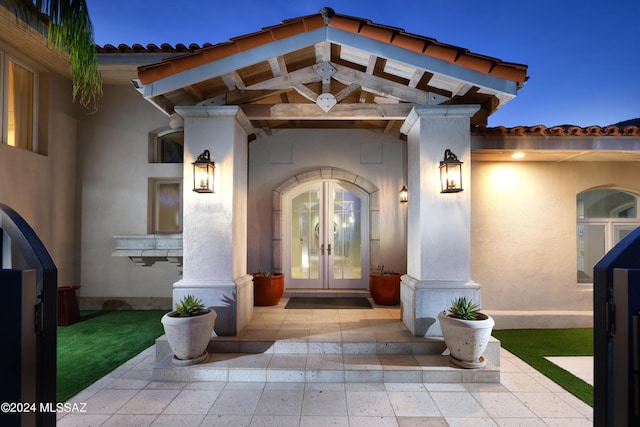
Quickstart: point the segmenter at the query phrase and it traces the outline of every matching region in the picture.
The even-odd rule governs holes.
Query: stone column
[[[247,274],[247,184],[248,152],[247,129],[251,126],[239,107],[227,107],[204,106],[200,107],[176,107],[176,112],[184,119],[183,238],[183,278],[173,285],[173,307],[187,293],[202,299],[206,306],[218,312],[214,330],[217,335],[234,336],[248,324],[253,314],[253,277]],[[193,191],[193,162],[205,150],[209,150],[211,159],[215,164],[214,193],[198,193]]]
[[[408,185],[410,193],[407,217],[407,274],[402,278],[401,293],[403,323],[417,336],[442,336],[437,314],[447,308],[456,296],[468,296],[480,303],[480,287],[470,279],[470,207],[471,185],[470,118],[480,107],[475,105],[463,106],[415,106],[401,129],[407,136],[407,162]],[[462,193],[440,193],[439,163],[444,157],[444,150],[450,148],[462,163]]]

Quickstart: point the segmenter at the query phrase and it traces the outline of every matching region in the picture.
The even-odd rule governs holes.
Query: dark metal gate
[[[37,425],[44,426],[54,426],[56,422],[56,388],[57,312],[57,269],[46,249],[34,231],[19,214],[0,203],[0,290],[3,296],[3,307],[0,311],[0,320],[3,326],[0,331],[0,400],[3,404],[0,420],[3,426]]]
[[[606,254],[594,267],[594,426],[599,427],[640,426],[640,389],[639,354],[640,280],[640,227],[628,235]]]

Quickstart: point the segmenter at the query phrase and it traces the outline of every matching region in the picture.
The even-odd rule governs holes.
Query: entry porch
[[[208,349],[209,355],[203,363],[187,367],[175,367],[171,361],[171,350],[164,336],[156,340],[156,361],[153,371],[153,379],[160,381],[218,381],[241,382],[361,383],[500,383],[500,342],[492,337],[484,356],[488,364],[482,369],[463,369],[455,367],[449,360],[442,337],[416,337],[401,321],[401,306],[377,306],[372,302],[373,309],[285,309],[289,297],[284,297],[277,306],[255,307],[253,321],[236,336],[218,336],[211,339]]]

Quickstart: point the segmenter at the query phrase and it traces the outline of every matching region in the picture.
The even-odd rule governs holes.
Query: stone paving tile
[[[156,358],[154,345],[70,399],[70,403],[86,402],[86,413],[58,414],[58,426],[189,426],[193,425],[234,427],[239,426],[325,426],[374,427],[378,426],[423,427],[464,427],[468,426],[527,427],[547,426],[580,427],[593,425],[593,409],[559,387],[524,362],[502,349],[500,383],[465,383],[448,381],[424,383],[408,377],[405,382],[375,383],[361,382],[371,373],[396,374],[398,380],[421,360],[429,356],[402,356],[403,352],[412,339],[403,335],[398,319],[399,309],[363,310],[359,313],[337,310],[337,320],[319,309],[310,314],[261,311],[259,321],[271,321],[273,335],[286,334],[291,340],[271,343],[267,353],[255,355],[211,355],[211,359],[230,368],[237,381],[154,381],[151,377]],[[345,337],[354,337],[353,332],[379,339],[374,343],[356,340],[343,342]],[[328,339],[312,343],[304,341],[304,334],[312,330]],[[345,366],[357,366],[362,369],[349,371],[362,372],[364,376],[345,375]],[[267,382],[267,367],[283,375],[270,377],[283,382]],[[283,327],[291,321],[304,324],[304,328]],[[306,382],[290,382],[295,375],[305,375]]]

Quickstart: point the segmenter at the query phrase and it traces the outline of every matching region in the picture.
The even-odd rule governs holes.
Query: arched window
[[[594,189],[577,194],[577,283],[593,283],[593,267],[603,255],[628,234],[640,225],[640,219],[638,215],[638,195],[615,189]]]
[[[183,163],[184,139],[184,133],[183,128],[178,128],[176,129],[167,129],[151,132],[149,135],[150,148],[149,152],[150,156],[149,162],[153,163]]]

